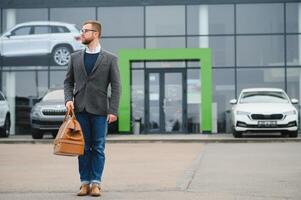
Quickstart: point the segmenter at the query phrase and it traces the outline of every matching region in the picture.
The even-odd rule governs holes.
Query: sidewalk
[[[278,134],[272,134],[260,135],[260,134],[244,136],[243,138],[235,138],[230,134],[219,133],[217,134],[143,134],[139,135],[119,134],[107,135],[107,143],[135,143],[158,142],[170,142],[193,143],[228,143],[235,143],[258,142],[301,142],[301,134],[296,138],[282,137]],[[31,135],[13,135],[8,138],[0,138],[0,144],[19,144],[17,143],[24,144],[49,144],[53,142],[53,138],[49,135],[45,135],[43,139],[32,139]]]

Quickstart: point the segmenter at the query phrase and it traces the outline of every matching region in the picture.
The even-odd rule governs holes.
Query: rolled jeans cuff
[[[91,184],[96,184],[100,185],[101,182],[98,180],[93,180],[92,179]]]
[[[89,185],[91,183],[88,181],[81,181],[81,184],[84,185]]]

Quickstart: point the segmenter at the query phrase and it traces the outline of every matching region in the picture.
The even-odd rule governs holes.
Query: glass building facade
[[[290,1],[267,1],[263,3],[252,1],[243,4],[229,1],[215,1],[207,4],[202,1],[198,4],[191,4],[187,1],[177,1],[177,5],[165,5],[136,1],[127,1],[128,5],[121,5],[116,4],[109,5],[87,0],[86,7],[74,0],[74,4],[67,7],[61,3],[43,6],[27,4],[25,9],[17,3],[15,6],[3,3],[0,11],[1,33],[5,33],[12,27],[18,24],[31,21],[55,21],[73,24],[80,28],[83,21],[90,19],[96,19],[102,22],[103,27],[101,46],[117,55],[120,49],[142,48],[212,48],[212,58],[213,132],[228,133],[232,130],[229,123],[229,112],[231,108],[229,100],[237,97],[243,88],[254,87],[275,87],[284,89],[291,98],[301,99],[301,3]],[[199,67],[197,62],[187,60],[180,62],[133,62],[131,69],[131,89],[132,121],[139,119],[142,124],[142,130],[146,133],[158,130],[161,131],[159,124],[164,123],[163,132],[177,132],[198,133],[201,126],[199,108],[201,103],[200,98],[201,89]],[[49,88],[62,87],[67,66],[61,66],[53,64],[50,56],[11,57],[5,58],[1,56],[1,63],[0,77],[1,89],[8,99],[12,115],[12,133],[19,134],[28,134],[29,126],[29,112],[36,99],[40,98]],[[25,39],[26,30],[20,30],[20,40],[13,52],[23,45],[28,48],[41,44],[37,41]],[[158,93],[163,93],[164,111],[158,103]],[[171,114],[160,119],[161,112],[168,112],[169,108]],[[5,50],[3,43],[1,43],[1,55]],[[49,44],[56,38],[49,37]],[[42,29],[40,34],[44,33]]]

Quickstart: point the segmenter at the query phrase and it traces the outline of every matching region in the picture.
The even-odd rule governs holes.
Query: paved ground
[[[100,199],[111,200],[134,200],[191,199],[195,200],[204,199],[244,199],[269,199],[301,199],[301,146],[299,142],[247,143],[169,143],[156,142],[152,143],[107,143],[107,160],[103,184],[104,194]],[[45,200],[52,199],[60,199],[64,200],[75,199],[91,199],[91,197],[80,198],[74,195],[78,189],[77,159],[72,157],[63,157],[52,155],[52,144],[0,144],[0,200],[21,199],[29,200],[41,199]]]
[[[143,142],[141,143],[150,142],[189,142],[189,143],[193,142],[200,143],[198,142],[207,143],[213,143],[220,142],[225,143],[230,142],[228,143],[262,142],[301,142],[301,134],[296,138],[282,137],[279,133],[275,133],[257,134],[246,135],[242,138],[235,138],[230,134],[221,134],[223,133],[215,134],[203,134],[197,133],[199,134],[143,134],[139,135],[125,134],[116,134],[107,136],[107,143],[136,143]],[[38,140],[36,139],[32,139],[31,135],[14,135],[7,138],[0,138],[0,144],[22,144],[26,143],[35,144],[49,144],[53,142],[53,138],[49,135],[45,135],[43,139]]]

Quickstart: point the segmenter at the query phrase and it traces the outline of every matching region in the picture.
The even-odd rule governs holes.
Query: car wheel
[[[238,131],[233,130],[235,131],[233,131],[233,136],[236,138],[241,138],[242,136],[242,132]]]
[[[289,137],[294,138],[296,138],[298,135],[298,131],[290,131],[289,133],[288,131]]]
[[[1,131],[1,136],[4,137],[9,137],[10,129],[10,121],[9,116],[6,116],[4,124],[5,125],[1,128],[0,133]]]
[[[32,132],[32,138],[35,139],[42,139],[43,137],[43,132],[40,130],[36,129],[32,129],[31,134]]]
[[[70,47],[62,45],[55,47],[52,52],[52,57],[54,64],[62,66],[67,65],[70,60],[72,51]]]

